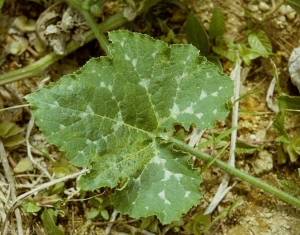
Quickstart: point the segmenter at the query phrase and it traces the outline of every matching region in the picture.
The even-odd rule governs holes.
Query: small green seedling
[[[21,128],[17,125],[15,123],[7,122],[3,122],[1,123],[0,124],[0,137],[2,140],[4,147],[14,147],[24,142],[25,142],[25,140],[23,136],[20,134],[23,132],[23,128]]]
[[[46,234],[59,235],[64,235],[64,233],[60,230],[58,226],[56,226],[56,225],[58,214],[57,210],[50,209],[46,208],[44,208],[43,212],[41,215],[41,219],[43,223],[45,230],[48,233]]]
[[[286,119],[286,115],[299,115],[300,105],[300,98],[296,96],[290,96],[283,93],[280,86],[279,76],[277,72],[277,69],[274,63],[273,64],[275,74],[278,96],[276,99],[279,108],[279,112],[276,115],[273,125],[274,129],[278,132],[278,136],[276,139],[279,148],[277,156],[278,156],[278,164],[282,164],[286,163],[287,159],[289,158],[291,162],[296,162],[300,153],[300,138],[298,135],[290,136],[286,129],[286,125],[285,121]]]
[[[22,206],[25,212],[28,213],[34,213],[32,214],[39,212],[41,210],[41,206],[37,205],[37,203],[32,200],[25,199],[23,202]]]
[[[158,232],[158,228],[159,222],[155,216],[148,216],[150,217],[142,218],[141,219],[140,229],[142,230],[146,230],[153,233],[157,233]]]
[[[288,192],[292,195],[299,197],[300,193],[300,187],[294,184],[289,181],[285,180],[280,180],[278,181],[280,186],[280,187],[284,189],[284,190]]]
[[[243,203],[242,202],[239,198],[228,208],[224,210],[212,221],[211,220],[211,215],[209,214],[203,214],[203,211],[200,211],[192,216],[189,220],[187,224],[183,226],[184,230],[189,233],[187,234],[201,235],[209,231],[212,226],[227,216],[234,210]]]
[[[221,11],[217,7],[213,12],[213,13],[209,29],[207,33],[204,27],[201,23],[196,17],[193,13],[189,13],[186,24],[186,35],[188,42],[192,44],[197,47],[200,51],[201,55],[207,56],[208,60],[214,63],[220,67],[221,64],[216,55],[226,58],[233,62],[237,61],[237,53],[239,56],[247,66],[250,66],[251,61],[259,57],[268,57],[273,54],[271,44],[266,34],[261,30],[247,30],[247,43],[235,43],[233,39],[229,38],[224,38],[223,36],[226,30],[224,17]],[[211,52],[210,49],[211,48],[214,53]]]
[[[95,197],[90,199],[90,203],[94,206],[93,207],[89,212],[87,216],[90,219],[94,219],[100,215],[103,219],[108,220],[109,218],[109,214],[105,207],[108,206],[107,203],[103,198],[99,197]]]
[[[22,205],[25,212],[28,213],[32,214],[36,214],[41,211],[41,210],[43,206],[43,211],[41,214],[41,219],[43,223],[45,231],[47,232],[47,234],[59,235],[63,235],[63,233],[56,224],[58,216],[59,216],[59,210],[55,209],[56,208],[50,209],[45,206],[46,205],[41,206],[40,204],[35,201],[31,200],[24,200],[23,205]]]
[[[210,26],[210,30],[209,31],[210,35],[208,35],[204,27],[194,14],[191,12],[188,14],[186,22],[186,36],[188,43],[192,44],[193,45],[200,50],[200,54],[203,56],[207,57],[208,60],[213,63],[222,71],[222,67],[221,63],[217,57],[211,54],[210,53],[210,44],[211,44],[210,40],[214,39],[215,37],[220,36],[220,33],[223,34],[225,27],[225,23],[221,13],[219,9],[215,9]]]

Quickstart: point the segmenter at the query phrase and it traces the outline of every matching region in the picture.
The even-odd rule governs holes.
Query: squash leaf
[[[62,77],[60,81],[27,96],[37,123],[49,142],[57,146],[75,166],[88,168],[89,172],[80,178],[78,185],[82,190],[92,190],[102,187],[116,187],[118,191],[112,200],[117,210],[135,217],[155,215],[165,224],[178,219],[182,213],[186,213],[192,205],[196,205],[201,197],[199,186],[202,177],[188,164],[189,154],[175,151],[171,144],[164,143],[159,137],[160,133],[174,130],[174,125],[181,125],[188,130],[193,123],[202,128],[212,128],[216,120],[225,118],[228,113],[226,102],[233,94],[233,83],[229,77],[219,72],[218,68],[199,55],[199,51],[192,45],[168,45],[163,42],[142,34],[121,30],[108,33],[112,43],[109,47],[110,56],[92,59],[76,73]]]

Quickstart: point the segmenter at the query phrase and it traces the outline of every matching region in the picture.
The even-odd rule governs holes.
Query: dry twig
[[[9,162],[8,164],[7,155],[2,141],[0,138],[0,154],[3,167],[7,181],[9,185],[10,191],[10,196],[12,200],[12,201],[16,200],[16,192],[13,175],[10,169]],[[15,208],[15,213],[17,224],[18,233],[19,235],[23,235],[22,220],[19,208]],[[9,223],[6,223],[6,227],[4,223],[4,230],[2,234],[4,235],[7,234],[8,230],[8,227]]]
[[[239,98],[240,87],[241,79],[241,69],[240,62],[238,59],[238,61],[235,68],[231,73],[231,77],[234,81],[235,87],[234,92],[234,96],[232,99],[232,103],[234,103],[233,109],[232,112],[232,127],[237,127],[238,125],[238,114],[239,102],[237,101]],[[226,173],[223,178],[221,183],[212,201],[209,206],[204,213],[205,214],[209,214],[217,207],[220,202],[225,196],[232,188],[235,184],[234,182],[233,186],[228,186],[229,182],[229,177],[228,173]],[[235,164],[235,151],[237,135],[237,129],[235,129],[231,134],[231,140],[229,156],[229,165],[233,166],[234,168]]]

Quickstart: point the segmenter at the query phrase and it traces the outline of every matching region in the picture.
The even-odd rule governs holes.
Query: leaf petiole
[[[215,159],[213,163],[214,166],[216,166],[221,169],[230,174],[235,176],[244,181],[249,183],[254,186],[261,189],[265,192],[269,193],[281,200],[296,207],[300,208],[300,200],[295,197],[294,197],[289,194],[282,191],[275,187],[256,178],[221,161],[222,160]],[[164,136],[164,139],[170,142],[171,142],[182,150],[191,154],[207,162],[211,162],[212,158],[211,156],[196,149],[172,137],[168,136]]]
[[[208,162],[206,164],[200,171],[200,175],[201,174],[211,166],[214,162],[214,161],[220,157],[229,145],[229,143],[225,145],[218,154],[214,157]]]
[[[74,0],[67,0],[68,4],[76,8],[84,17],[100,44],[107,55],[109,54],[108,47],[109,43],[105,36],[104,37],[103,31],[101,31],[97,24],[91,15],[89,11],[89,7],[88,9],[85,8],[88,8],[83,6],[87,5],[91,5],[88,3],[79,3],[78,1]]]

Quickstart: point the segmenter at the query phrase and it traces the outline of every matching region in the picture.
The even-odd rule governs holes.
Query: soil
[[[57,35],[46,32],[45,26],[57,21],[68,9],[68,5],[49,0],[34,1],[5,1],[0,18],[0,39],[2,50],[0,55],[1,73],[16,70],[38,60],[48,53],[54,51],[59,54],[63,54],[65,45],[71,38],[81,43],[83,33],[89,29],[81,16],[71,11],[70,15],[75,16],[72,28],[58,29]],[[279,164],[277,155],[279,147],[275,141],[277,135],[272,126],[275,113],[267,107],[266,98],[267,90],[273,78],[273,69],[270,59],[261,57],[252,61],[249,71],[241,87],[241,95],[261,88],[265,89],[240,101],[240,107],[238,138],[248,144],[261,145],[254,153],[237,155],[236,167],[278,188],[278,180],[288,180],[297,185],[299,162],[291,163],[288,158],[286,164]],[[285,4],[273,13],[280,1],[250,1],[236,0],[229,2],[217,0],[210,1],[182,0],[179,4],[184,4],[195,13],[206,29],[208,29],[214,7],[218,7],[224,15],[226,26],[226,38],[232,38],[239,44],[247,41],[246,32],[250,22],[258,29],[263,30],[271,41],[274,54],[271,58],[275,63],[280,74],[280,84],[284,92],[291,95],[299,95],[297,88],[292,84],[288,70],[288,60],[293,48],[298,48],[300,17],[292,8]],[[235,178],[231,178],[230,183],[235,185],[211,215],[213,219],[240,198],[243,203],[212,226],[206,234],[221,234],[270,235],[283,234],[298,235],[300,227],[299,210]],[[63,75],[75,71],[91,57],[105,55],[95,39],[64,58],[43,72],[41,76],[34,77],[7,84],[0,88],[0,109],[27,103],[22,98],[51,81],[56,81]],[[68,203],[45,204],[49,207],[59,207],[62,215],[58,216],[57,226],[66,234],[104,234],[109,223],[100,216],[93,220],[87,219],[87,211],[91,211],[92,205],[88,199],[97,195],[106,198],[101,190],[85,195],[86,200],[82,201],[77,200],[81,195],[75,192],[75,180],[69,180],[64,187],[69,190],[59,193]],[[112,224],[111,234],[188,234],[183,227],[194,216],[204,211],[212,200],[224,175],[220,169],[211,166],[203,175],[203,182],[200,187],[203,194],[200,204],[183,217],[180,224],[156,225],[156,220],[142,232],[139,228],[142,222],[125,216],[119,215]],[[125,27],[130,30],[147,33],[156,38],[166,39],[167,31],[153,17],[160,18],[175,34],[177,40],[186,43],[184,23],[188,13],[178,5],[165,3],[147,15],[138,17]],[[4,111],[0,113],[0,122],[6,121],[15,123],[24,129],[24,137],[30,120],[30,112],[28,107]],[[28,213],[22,212],[23,226],[27,234],[45,234],[40,213]],[[51,157],[58,159],[60,155],[57,149],[46,142],[39,129],[35,126],[30,135],[30,144],[45,150]],[[27,157],[26,142],[13,148],[5,149],[12,169],[23,159]],[[33,174],[41,174],[38,168],[14,177],[18,196],[31,189],[19,185],[35,182]],[[107,16],[112,15],[123,7],[122,1],[108,1],[103,8],[103,14],[97,21],[105,20]],[[9,192],[4,172],[0,167],[1,184],[0,189],[1,200],[0,207],[6,208],[4,203],[9,196]],[[286,127],[290,135],[299,135],[299,115],[289,116]],[[38,149],[32,149],[34,157],[40,165],[51,171],[52,164]],[[32,22],[25,22],[22,27],[17,27],[15,19],[24,16],[33,21],[34,30],[25,30]],[[228,75],[233,70],[233,64],[221,57],[222,66]],[[13,214],[9,219],[11,224],[7,234],[18,234]],[[16,49],[12,47],[12,42],[21,40],[25,42]],[[3,223],[8,211],[4,208],[0,213]],[[48,18],[51,9],[55,9],[56,17]],[[37,46],[35,40],[38,36],[42,39]],[[110,217],[114,208],[107,207]],[[220,122],[216,127],[216,131],[224,125]],[[221,160],[227,161],[228,156],[224,155]],[[40,184],[47,181],[41,178]],[[66,199],[73,191],[74,195]],[[169,42],[175,42],[172,38]]]

